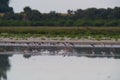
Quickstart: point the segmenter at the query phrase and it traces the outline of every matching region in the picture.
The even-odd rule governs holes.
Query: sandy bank
[[[40,42],[45,43],[67,43],[80,44],[114,44],[118,45],[116,44],[120,45],[120,40],[115,41],[117,40],[114,39],[108,40],[101,40],[87,39],[72,39],[66,38],[62,40],[63,39],[57,38],[56,39],[50,38],[33,38],[21,39],[11,38],[13,39],[9,38],[0,38],[0,43],[5,43],[9,42],[14,43],[33,43],[31,42],[38,43],[42,43]]]

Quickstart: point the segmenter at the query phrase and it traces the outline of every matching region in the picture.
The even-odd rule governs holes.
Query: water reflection
[[[8,60],[9,55],[0,55],[0,80],[3,80],[1,79],[6,80],[7,80],[7,71],[10,70],[10,66],[11,68],[10,64],[9,59]]]
[[[120,63],[120,59],[116,59],[110,58],[111,59],[105,58],[95,58],[77,57],[73,56],[69,57],[55,56],[32,56],[31,58],[27,59],[25,59],[22,55],[16,54],[18,55],[14,55],[8,59],[10,59],[11,67],[11,69],[8,74],[8,80],[120,80],[119,73],[120,75],[120,69],[119,71]],[[27,57],[29,57],[28,55]]]
[[[43,47],[35,46],[21,46],[23,47],[17,46],[18,47],[12,46],[1,46],[0,49],[0,54],[23,54],[25,58],[29,58],[32,54],[32,56],[37,55],[58,55],[62,56],[60,55],[65,56],[74,56],[81,57],[79,56],[94,57],[105,57],[112,58],[110,57],[115,58],[120,58],[120,47],[65,47],[67,46],[63,47],[59,47],[61,46],[56,47],[52,47],[46,46],[48,47],[44,46]]]
[[[28,59],[32,56],[28,54],[29,55],[25,54],[24,53],[23,57]]]
[[[17,54],[10,57],[12,55],[5,54],[7,55],[0,55],[0,80],[7,80],[7,76],[8,78],[8,80],[43,80],[57,80],[55,79],[63,80],[67,80],[65,79],[72,80],[90,80],[88,79],[95,80],[120,80],[119,73],[120,75],[120,69],[119,71],[120,63],[120,59],[118,59],[96,58],[95,59],[83,57],[82,58],[71,56],[73,57],[52,56],[36,56],[27,54],[21,55]],[[27,59],[27,60],[25,59],[26,57]],[[9,74],[8,72],[9,70]],[[7,75],[8,73],[8,77]]]

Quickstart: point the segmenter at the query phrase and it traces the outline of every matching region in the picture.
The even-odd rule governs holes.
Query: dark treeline
[[[14,13],[12,8],[8,6],[9,2],[9,0],[2,0],[0,1],[0,26],[120,26],[120,7],[110,8],[105,9],[103,8],[98,9],[96,8],[89,8],[84,10],[80,9],[74,11],[72,10],[68,10],[67,13],[58,13],[54,11],[50,11],[49,13],[42,13],[37,10],[32,9],[29,7],[25,7],[23,11],[24,12],[18,13]],[[1,5],[2,3],[6,3],[3,5]]]

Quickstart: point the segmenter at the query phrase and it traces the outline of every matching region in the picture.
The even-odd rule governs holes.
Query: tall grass
[[[13,36],[18,37],[16,36],[25,37],[32,37],[30,36],[37,37],[43,36],[50,37],[69,37],[73,38],[77,37],[79,38],[86,37],[90,36],[94,38],[100,38],[104,37],[108,38],[106,37],[113,38],[120,38],[120,28],[118,27],[49,27],[45,26],[47,27],[0,27],[0,36],[8,37],[12,37],[10,36],[15,37]]]

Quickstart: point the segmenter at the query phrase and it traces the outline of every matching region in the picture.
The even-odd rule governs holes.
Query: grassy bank
[[[41,36],[50,37],[63,37],[76,38],[80,39],[81,38],[93,38],[98,40],[103,39],[112,39],[112,38],[116,39],[116,40],[120,38],[120,28],[118,27],[49,27],[45,26],[47,27],[0,27],[0,37],[16,38],[22,38],[37,37],[43,37]]]

